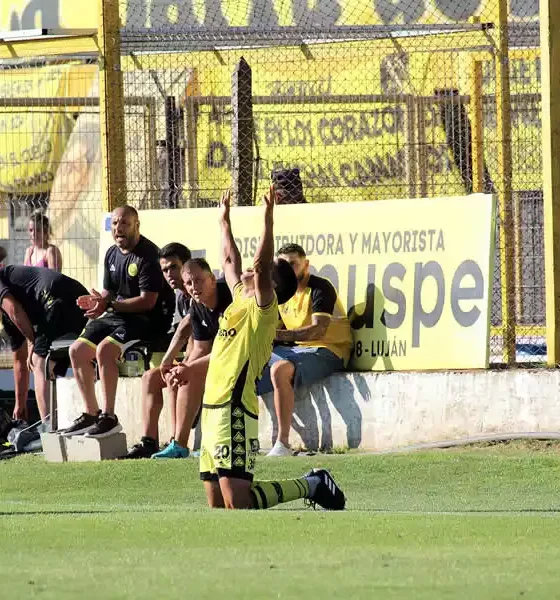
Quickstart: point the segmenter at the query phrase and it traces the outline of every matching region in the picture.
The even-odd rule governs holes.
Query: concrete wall
[[[293,446],[304,445],[309,448],[347,447],[381,451],[401,448],[411,445],[486,435],[528,432],[560,432],[560,370],[536,370],[525,370],[421,373],[351,373],[335,375],[308,390],[300,390],[296,396],[296,412],[291,440]],[[127,435],[129,446],[141,437],[141,381],[136,379],[120,379],[117,402],[117,413]],[[58,380],[59,421],[62,428],[83,410],[77,387],[72,379]],[[265,448],[270,447],[274,432],[272,397],[268,394],[261,406],[260,423],[261,444]],[[168,413],[165,408],[160,423],[160,440],[170,438]]]

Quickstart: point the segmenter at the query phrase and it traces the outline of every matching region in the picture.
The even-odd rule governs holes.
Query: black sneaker
[[[318,483],[314,493],[307,500],[309,505],[315,508],[317,504],[326,510],[344,510],[346,500],[342,491],[337,485],[328,471],[324,469],[313,469],[305,475],[306,478],[311,477],[318,477],[320,481]]]
[[[71,426],[65,429],[57,431],[62,437],[68,437],[76,435],[83,435],[87,433],[96,425],[99,415],[101,411],[99,411],[98,415],[94,416],[87,413],[83,413],[79,417],[75,419]]]
[[[152,454],[156,453],[159,449],[156,441],[149,437],[144,436],[138,444],[134,445],[122,459],[134,459],[151,458]]]
[[[122,427],[119,423],[116,415],[110,415],[106,413],[102,413],[98,418],[96,423],[85,435],[85,437],[101,439],[102,438],[109,437],[122,431]]]

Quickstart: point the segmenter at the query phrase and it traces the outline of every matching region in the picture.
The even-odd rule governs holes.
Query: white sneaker
[[[284,445],[281,441],[277,440],[270,452],[265,456],[270,457],[277,457],[292,456],[292,452],[291,448]]]

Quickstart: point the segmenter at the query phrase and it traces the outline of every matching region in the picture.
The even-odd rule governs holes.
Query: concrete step
[[[125,433],[118,433],[109,437],[99,439],[80,436],[64,437],[56,433],[46,433],[41,436],[44,454],[46,461],[51,462],[83,462],[116,459],[126,455],[127,451],[127,442]]]

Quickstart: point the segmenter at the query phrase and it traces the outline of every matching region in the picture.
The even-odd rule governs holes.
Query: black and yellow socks
[[[278,481],[254,481],[251,488],[251,492],[253,499],[253,509],[267,509],[282,503],[290,502],[299,499],[309,497],[310,489],[310,481],[305,477],[297,479]]]

